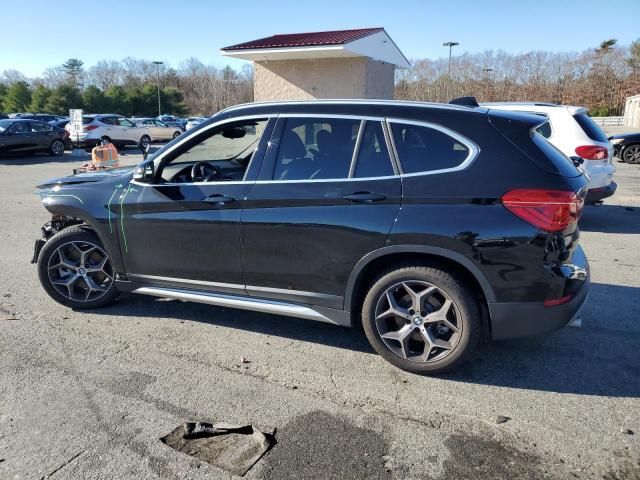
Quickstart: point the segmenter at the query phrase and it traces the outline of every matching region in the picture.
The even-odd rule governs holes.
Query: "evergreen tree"
[[[110,102],[104,93],[104,92],[94,85],[90,85],[83,93],[83,101],[84,109],[89,113],[99,113],[111,110]]]
[[[3,101],[3,106],[6,111],[14,113],[17,112],[24,112],[28,110],[31,102],[31,91],[28,84],[22,81],[19,81],[10,86],[7,91]]]
[[[70,85],[61,85],[52,91],[52,93],[46,104],[46,111],[55,114],[64,115],[68,115],[69,109],[82,108],[82,96],[80,90]]]
[[[63,71],[67,76],[69,82],[72,86],[77,88],[81,86],[80,83],[81,78],[84,72],[83,67],[84,63],[80,60],[75,58],[71,58],[65,62],[62,66]]]
[[[6,111],[5,107],[4,106],[4,100],[7,93],[7,88],[5,84],[1,83],[0,84],[0,112],[2,112]]]
[[[45,112],[47,103],[51,95],[51,90],[43,85],[38,85],[33,92],[31,97],[31,101],[29,109],[33,112]]]

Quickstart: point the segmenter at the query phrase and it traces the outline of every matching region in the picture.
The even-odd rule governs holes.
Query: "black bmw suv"
[[[589,267],[579,243],[578,223],[588,182],[581,170],[536,132],[545,118],[477,107],[405,102],[349,100],[252,104],[228,108],[165,146],[137,167],[76,175],[43,183],[37,190],[53,219],[42,228],[44,239],[36,241],[34,258],[43,287],[54,300],[75,309],[99,307],[113,302],[122,291],[323,321],[345,326],[361,324],[372,346],[382,357],[404,370],[436,374],[457,366],[470,356],[483,333],[497,339],[540,334],[567,325],[587,299]]]

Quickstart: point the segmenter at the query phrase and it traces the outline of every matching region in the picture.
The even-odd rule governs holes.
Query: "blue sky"
[[[613,37],[625,45],[640,37],[640,0],[538,0],[534,2],[523,0],[439,0],[281,0],[277,1],[151,0],[111,0],[97,3],[72,1],[22,0],[2,3],[2,35],[4,45],[0,49],[0,70],[17,69],[29,76],[40,75],[44,68],[60,64],[70,57],[78,57],[90,66],[102,59],[117,60],[127,57],[164,60],[176,66],[187,57],[196,57],[206,63],[241,66],[243,61],[223,58],[218,54],[221,47],[274,34],[365,27],[383,26],[408,58],[437,58],[447,54],[442,42],[450,40],[461,42],[454,53],[501,49],[516,53],[536,49],[558,51],[581,51],[598,45],[602,40]]]

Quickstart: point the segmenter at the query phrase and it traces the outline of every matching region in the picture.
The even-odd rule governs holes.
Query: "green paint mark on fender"
[[[118,184],[117,186],[116,184],[114,191],[111,196],[109,200],[107,205],[108,215],[108,221],[111,235],[112,234],[113,234],[112,222],[111,217],[111,212],[110,207],[113,199],[118,189],[122,187],[122,184]]]
[[[128,253],[128,249],[125,231],[124,226],[124,208],[123,203],[128,193],[129,193],[130,187],[127,187],[127,188],[121,196],[120,199],[120,220],[121,228],[125,250],[126,253]]]

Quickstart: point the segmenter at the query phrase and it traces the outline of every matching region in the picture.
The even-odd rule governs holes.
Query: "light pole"
[[[445,46],[449,47],[449,51],[448,72],[448,76],[447,93],[446,97],[448,98],[450,96],[451,74],[451,66],[452,52],[452,48],[453,46],[457,46],[460,44],[457,42],[450,41],[448,42],[443,43],[443,46]]]
[[[485,77],[488,79],[487,98],[488,102],[493,100],[492,90],[493,84],[493,80],[491,75],[490,75],[494,70],[495,69],[488,67],[490,68],[484,68],[481,70],[485,73]]]
[[[157,87],[158,107],[158,116],[161,116],[161,109],[160,88],[160,65],[164,64],[163,63],[162,61],[153,61],[153,62],[157,67]]]

